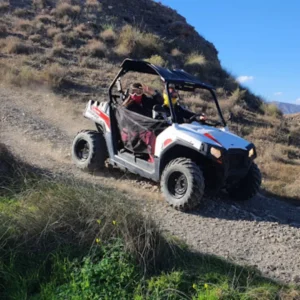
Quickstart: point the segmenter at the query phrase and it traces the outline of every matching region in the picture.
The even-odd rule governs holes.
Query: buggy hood
[[[177,128],[181,134],[180,134],[184,140],[197,141],[202,141],[208,144],[214,145],[226,149],[226,150],[234,148],[235,149],[241,149],[246,150],[250,143],[246,140],[228,131],[224,127],[222,129],[200,124],[196,122],[191,123],[193,124],[186,124],[176,125]]]

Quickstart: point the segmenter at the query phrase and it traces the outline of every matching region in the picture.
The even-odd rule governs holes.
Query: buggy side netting
[[[165,121],[153,119],[131,111],[120,105],[118,105],[115,110],[115,114],[120,132],[121,138],[125,148],[135,153],[140,153],[153,154],[155,145],[156,136],[165,129],[168,125]]]

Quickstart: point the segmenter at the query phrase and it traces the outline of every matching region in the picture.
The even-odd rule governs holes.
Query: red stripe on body
[[[171,142],[172,144],[172,139],[166,139],[163,144],[163,146],[164,148],[170,144]]]
[[[208,133],[203,134],[208,138],[212,140],[221,146],[222,146],[222,144],[210,134]]]
[[[109,129],[110,127],[110,119],[108,115],[107,115],[96,107],[94,105],[92,108],[97,114],[100,118],[102,118],[108,127]]]

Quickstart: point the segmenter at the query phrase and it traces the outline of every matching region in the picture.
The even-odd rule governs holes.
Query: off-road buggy
[[[261,175],[257,166],[253,161],[256,157],[256,151],[255,146],[244,139],[230,132],[223,116],[213,87],[202,82],[197,78],[182,70],[172,70],[160,67],[144,61],[125,59],[121,65],[121,69],[111,84],[108,91],[108,101],[102,102],[91,100],[87,103],[84,116],[95,123],[97,131],[85,130],[78,133],[73,142],[72,149],[72,158],[75,164],[82,170],[92,172],[103,169],[107,163],[123,170],[131,172],[160,183],[162,191],[168,203],[177,209],[184,210],[192,209],[200,204],[204,195],[216,192],[222,189],[227,191],[230,196],[238,200],[244,200],[252,198],[258,192],[261,182]],[[158,75],[165,87],[169,98],[169,112],[167,116],[158,104],[153,107],[153,119],[128,110],[121,104],[126,96],[120,83],[121,77],[129,72],[137,72]],[[212,97],[219,121],[199,121],[196,115],[184,123],[179,124],[169,90],[171,84],[179,91],[183,93],[193,93],[199,89],[206,90]]]

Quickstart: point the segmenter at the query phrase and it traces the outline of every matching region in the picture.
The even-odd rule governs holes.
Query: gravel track
[[[77,131],[84,129],[94,128],[93,124],[85,120],[82,115],[85,103],[72,103],[66,100],[62,102],[54,96],[45,93],[12,91],[0,86],[0,94],[1,104],[0,117],[1,125],[0,130],[1,140],[24,160],[40,168],[63,174],[71,174],[78,178],[115,187],[137,198],[147,199],[145,207],[163,230],[179,237],[195,250],[200,252],[218,255],[244,265],[256,266],[265,275],[286,282],[300,283],[300,208],[273,198],[268,198],[261,195],[246,203],[237,203],[225,197],[205,200],[205,205],[201,210],[190,213],[179,212],[169,207],[163,200],[157,185],[148,181],[144,181],[135,176],[112,170],[94,176],[82,173],[72,165],[70,157],[70,147],[73,138]]]

